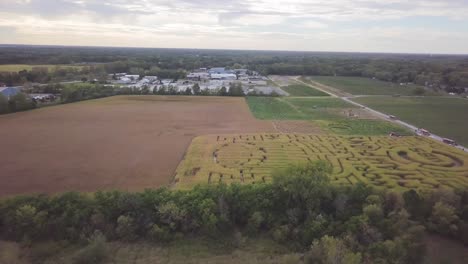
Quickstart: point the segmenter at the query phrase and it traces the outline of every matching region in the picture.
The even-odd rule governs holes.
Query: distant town
[[[144,76],[121,73],[109,74],[109,79],[110,83],[124,87],[139,89],[147,89],[152,93],[162,89],[167,91],[172,89],[180,93],[187,91],[195,86],[199,87],[200,91],[207,91],[210,93],[216,93],[224,87],[228,93],[233,84],[240,85],[244,94],[250,94],[269,95],[273,93],[280,95],[287,95],[287,93],[280,89],[269,84],[267,77],[261,75],[257,72],[246,69],[229,69],[222,67],[214,68],[202,68],[192,71],[187,74],[185,79],[161,79],[156,76]],[[193,89],[190,93],[194,93]]]
[[[196,93],[195,89],[208,94],[217,94],[220,90],[224,89],[227,94],[234,85],[241,88],[243,95],[274,95],[287,96],[288,93],[277,87],[270,84],[271,81],[265,76],[260,75],[258,72],[245,69],[228,69],[224,67],[218,67],[214,68],[199,68],[188,73],[184,79],[163,79],[156,76],[144,76],[135,74],[121,73],[108,74],[108,78],[104,85],[114,87],[127,88],[139,91],[146,91],[149,93],[156,93],[159,91],[172,91],[176,93],[192,94]],[[0,92],[8,99],[19,93],[24,92],[34,101],[41,102],[53,101],[57,99],[59,95],[51,93],[29,93],[24,86],[6,87],[5,83],[0,83]],[[61,83],[66,84],[80,83],[84,81],[69,81]],[[84,82],[98,83],[98,79],[94,79]],[[34,87],[46,85],[44,84],[33,84],[29,85]]]

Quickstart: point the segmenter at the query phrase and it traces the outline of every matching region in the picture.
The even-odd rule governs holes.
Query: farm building
[[[211,75],[211,79],[214,80],[236,80],[237,78],[238,77],[234,74],[228,73],[219,74],[216,73],[212,74]]]
[[[158,80],[158,77],[156,76],[146,76],[141,79],[143,80],[147,80],[151,82],[154,82]]]
[[[203,72],[192,72],[194,73],[190,73],[187,75],[187,79],[192,80],[205,79],[209,79],[210,76],[209,73]]]
[[[224,74],[226,73],[226,69],[223,67],[214,67],[216,68],[212,68],[207,71],[211,74]]]
[[[0,87],[0,93],[4,96],[9,99],[10,97],[15,95],[19,93],[20,93],[20,89],[16,87]]]

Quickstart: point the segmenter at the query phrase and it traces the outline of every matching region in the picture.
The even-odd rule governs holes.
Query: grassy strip
[[[330,76],[314,76],[309,78],[313,80],[326,85],[337,88],[345,92],[355,95],[392,95],[396,94],[407,95],[413,95],[414,89],[421,86],[413,85],[401,85],[393,83],[376,80],[368,78],[356,77],[346,77],[338,76],[340,77]]]
[[[313,88],[309,86],[300,84],[294,84],[292,85],[285,86],[280,88],[287,92],[292,96],[329,96],[328,94],[321,91]]]
[[[438,97],[402,98],[368,97],[354,98],[355,101],[385,113],[395,115],[400,119],[420,127],[422,127],[442,136],[454,139],[459,143],[468,147],[468,124],[466,115],[468,112],[468,100],[456,98]]]

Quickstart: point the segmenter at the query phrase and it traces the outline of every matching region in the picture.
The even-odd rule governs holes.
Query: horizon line
[[[43,47],[59,47],[82,48],[109,48],[132,49],[163,49],[180,50],[221,51],[248,51],[267,52],[271,52],[312,53],[330,53],[353,54],[375,54],[402,55],[415,55],[438,56],[468,56],[468,53],[425,53],[403,52],[389,52],[367,51],[323,51],[315,50],[317,51],[297,50],[266,49],[245,49],[223,48],[181,48],[153,47],[119,46],[79,45],[48,44],[32,44],[10,43],[0,43],[0,47],[11,46],[20,46]]]

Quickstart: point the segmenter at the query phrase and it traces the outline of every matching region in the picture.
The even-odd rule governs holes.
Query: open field
[[[80,69],[84,66],[70,65],[34,65],[14,64],[7,64],[5,65],[0,65],[0,72],[18,72],[24,70],[31,71],[34,67],[48,68],[49,71],[53,71],[57,68],[71,68]]]
[[[174,171],[182,158],[193,137],[204,134],[249,133],[275,131],[272,122],[257,120],[253,117],[243,98],[222,97],[144,96],[119,96],[64,105],[48,107],[32,111],[0,116],[0,144],[2,152],[0,163],[0,196],[34,192],[91,191],[106,189],[139,190],[166,185],[172,181]]]
[[[361,109],[339,98],[323,97],[325,98],[294,98],[254,97],[248,97],[246,100],[252,112],[257,119],[272,120],[303,120],[314,121],[323,128],[321,129],[334,133],[348,135],[386,135],[391,132],[396,132],[408,135],[411,133],[404,128],[389,122],[378,120],[369,112]]]
[[[106,243],[109,257],[103,261],[103,264],[135,264],[158,263],[173,264],[200,263],[207,264],[218,263],[235,264],[239,263],[252,264],[264,263],[271,264],[293,264],[304,263],[301,253],[291,253],[290,249],[269,239],[260,237],[243,237],[241,245],[237,246],[234,238],[228,236],[225,240],[231,239],[231,241],[213,241],[198,239],[185,238],[165,244],[161,244],[145,242],[125,242],[119,241]],[[439,264],[443,263],[460,264],[465,264],[468,257],[468,253],[463,245],[450,239],[434,235],[427,235],[425,239],[427,250],[423,263],[428,264]],[[28,264],[33,263],[27,256],[38,255],[37,250],[41,245],[35,244],[32,249],[22,247],[20,243],[0,241],[0,264]],[[73,257],[83,246],[69,245],[62,248],[57,248],[57,252],[47,257],[42,256],[43,263],[52,264],[74,264]]]
[[[291,85],[281,87],[281,89],[285,91],[291,95],[292,96],[329,96],[328,94],[321,91],[313,88],[309,86],[301,84],[289,84]]]
[[[253,184],[269,181],[272,173],[279,169],[285,168],[292,164],[317,160],[325,160],[332,164],[333,170],[331,181],[336,184],[353,184],[361,182],[381,188],[399,190],[415,189],[420,190],[432,190],[444,187],[468,187],[468,154],[462,151],[423,137],[404,137],[400,138],[384,137],[344,136],[314,136],[306,134],[263,134],[241,134],[200,136],[194,139],[184,159],[177,169],[176,180],[176,187],[184,189],[190,188],[199,183],[249,183]]]
[[[252,238],[242,237],[242,242],[236,242],[234,237],[228,235],[216,241],[206,239],[197,239],[185,237],[168,243],[155,243],[138,241],[136,242],[129,242],[119,241],[106,243],[106,247],[108,251],[108,257],[103,261],[98,263],[107,264],[146,264],[151,263],[178,264],[197,263],[210,264],[221,263],[232,264],[243,263],[250,264],[267,263],[271,264],[284,263],[296,264],[301,262],[301,253],[293,253],[284,245],[277,243],[270,239],[258,237]],[[35,263],[58,264],[75,264],[74,255],[84,246],[76,245],[63,245],[57,249],[55,253],[45,258],[39,258],[40,262],[33,262],[28,260],[27,255],[39,255],[34,253],[41,246],[36,243],[33,249],[23,248],[19,243],[0,241],[0,264],[26,264]],[[60,242],[55,244],[60,246]]]
[[[246,100],[254,116],[259,119],[264,119],[283,120],[281,119],[290,120],[303,120],[307,118],[304,115],[295,109],[282,98],[270,97],[247,97]]]
[[[366,136],[383,135],[387,135],[392,132],[395,132],[403,136],[415,135],[413,132],[403,127],[394,124],[389,122],[379,120],[357,119],[353,120],[349,119],[341,119],[343,120],[325,121],[317,121],[323,129],[333,134],[344,135],[361,135]]]
[[[375,80],[368,78],[354,77],[350,77],[318,76],[313,76],[311,77],[307,77],[307,79],[318,82],[322,84],[336,88],[346,93],[353,95],[393,95],[397,94],[404,95],[412,95],[415,88],[420,86],[414,85],[410,85],[402,86],[397,84]]]
[[[295,76],[274,75],[269,75],[268,78],[278,86],[280,87],[283,86],[287,86],[291,84],[295,84],[297,83],[293,80]]]
[[[262,119],[285,119],[310,120],[321,119],[342,118],[345,116],[341,113],[347,110],[356,108],[355,106],[344,101],[338,98],[330,98],[326,97],[322,98],[304,98],[258,97],[247,97],[247,102],[255,117]]]
[[[401,120],[408,122],[419,127],[422,127],[436,134],[453,139],[464,146],[468,146],[468,124],[467,120],[468,110],[468,100],[459,98],[435,97],[401,98],[377,97],[361,97],[352,99],[359,103],[363,104],[379,111],[397,116]]]

